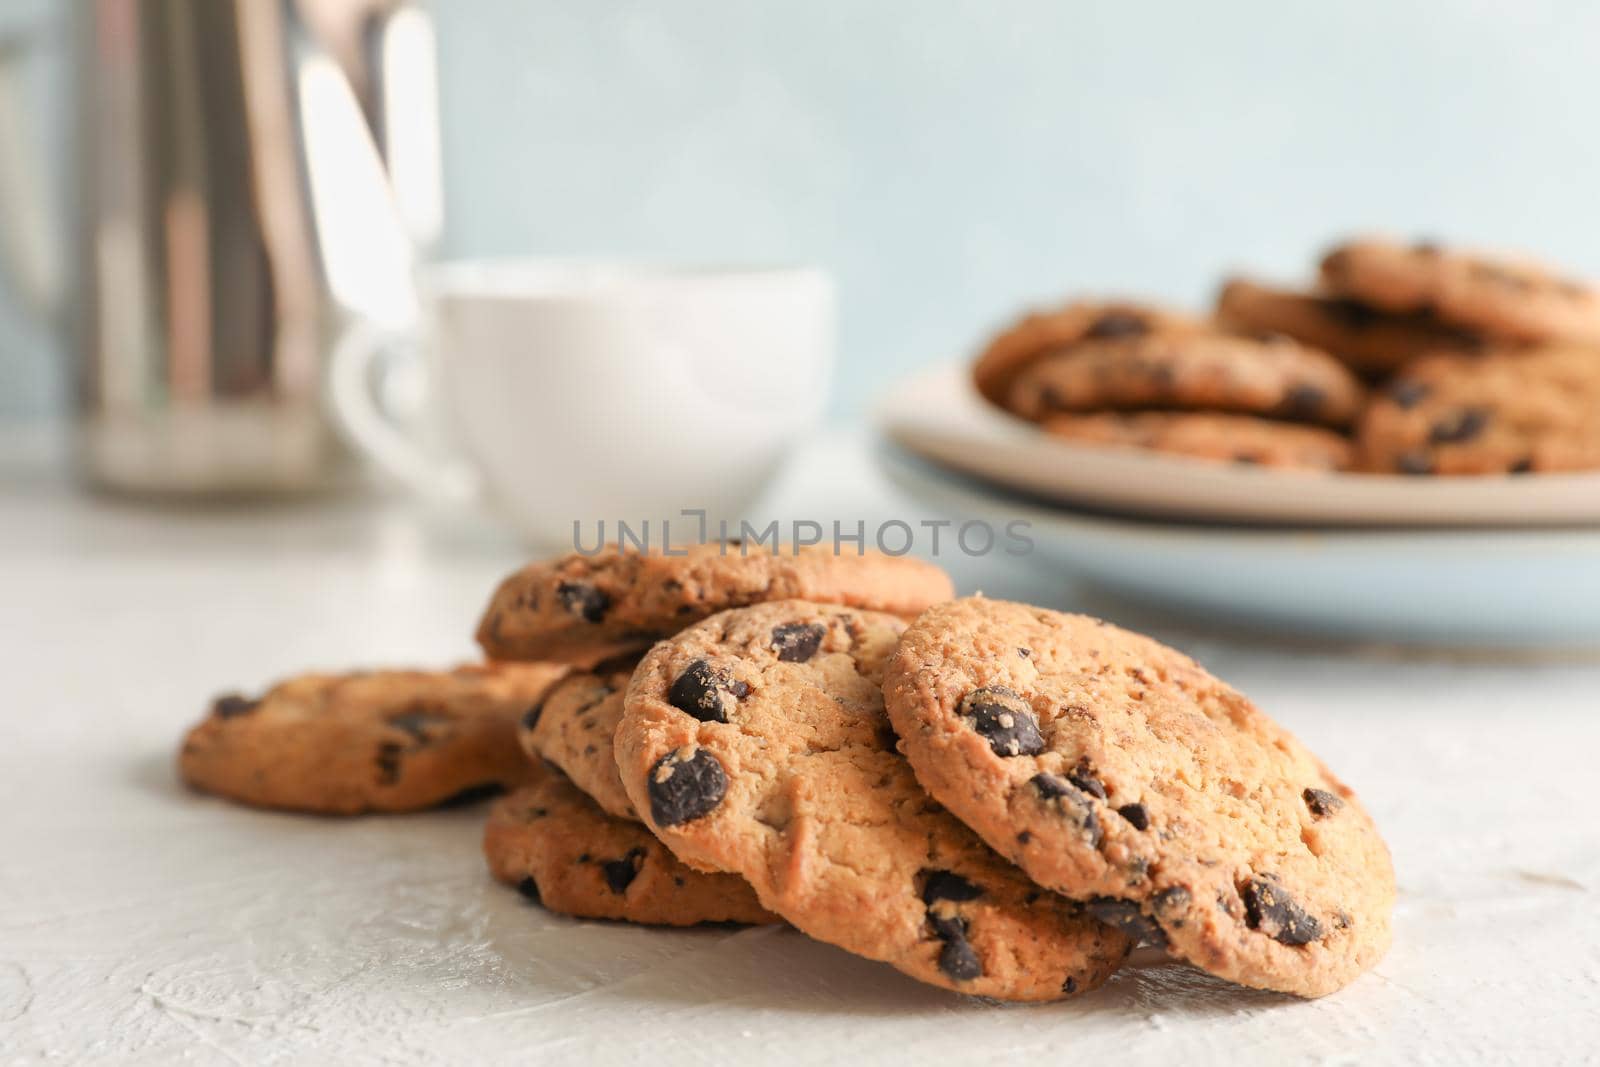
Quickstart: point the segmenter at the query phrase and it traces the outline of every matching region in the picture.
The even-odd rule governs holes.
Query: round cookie
[[[1337,426],[1348,425],[1361,406],[1364,391],[1350,371],[1330,355],[1280,336],[1264,340],[1217,334],[1200,334],[1184,337],[1143,337],[1085,343],[1041,357],[1018,373],[1008,400],[1015,413],[1037,421],[1052,414],[1110,409],[1160,409],[1205,410],[1258,415]]]
[[[913,558],[871,553],[834,553],[831,545],[776,547],[732,541],[689,545],[681,555],[621,550],[612,544],[592,556],[575,553],[525,567],[500,583],[480,623],[476,637],[490,659],[564,659],[600,648],[647,644],[724,609],[769,600],[796,597],[910,616],[954,594],[948,575],[934,565]]]
[[[1351,465],[1353,450],[1348,437],[1324,428],[1237,415],[1202,412],[1115,412],[1048,416],[1041,425],[1048,434],[1072,441],[1143,449],[1223,462],[1309,470],[1342,470]]]
[[[1364,374],[1385,374],[1421,355],[1436,352],[1476,353],[1485,347],[1484,336],[1467,328],[1443,324],[1428,309],[1389,313],[1350,298],[1321,293],[1306,293],[1268,287],[1241,278],[1228,281],[1219,294],[1216,315],[1221,328],[1245,335],[1281,334],[1307,345],[1327,351]]]
[[[616,728],[622,716],[624,694],[637,662],[637,656],[597,666],[594,670],[574,673],[556,684],[542,702],[527,711],[519,726],[519,740],[530,757],[546,760],[562,770],[572,782],[610,816],[637,821],[637,815],[623,788],[615,760],[613,743]]]
[[[484,830],[483,850],[493,876],[554,912],[577,917],[620,920],[643,924],[681,926],[712,922],[767,924],[782,921],[761,907],[750,885],[734,875],[697,873],[680,862],[640,824],[608,816],[574,786],[554,771],[539,771],[535,782],[495,802]]]
[[[1148,335],[1182,335],[1200,331],[1200,322],[1185,315],[1127,301],[1089,302],[1073,302],[1052,311],[1030,313],[995,336],[974,363],[972,374],[977,390],[993,403],[1004,407],[1018,371],[1041,355],[1085,341]]]
[[[1600,292],[1587,283],[1562,277],[1541,264],[1514,257],[1445,249],[1430,242],[1405,243],[1379,238],[1354,240],[1331,249],[1321,261],[1321,278],[1327,289],[1393,313],[1432,312],[1440,321],[1479,332],[1497,340],[1533,343],[1563,341],[1600,346]]]
[[[208,716],[188,732],[179,755],[180,776],[195,788],[255,807],[335,814],[414,811],[492,794],[527,780],[529,763],[516,741],[517,721],[568,670],[563,664],[533,663],[464,666],[448,672],[382,671],[336,675],[310,674],[284,680],[254,700],[235,694],[217,698]]]
[[[1042,885],[1084,899],[1090,913],[1167,944],[1169,951],[1221,977],[1247,985],[1309,996],[1329,994],[1378,961],[1388,947],[1395,886],[1388,849],[1354,795],[1286,731],[1183,654],[1096,619],[970,597],[931,609],[909,628],[887,670],[885,697],[905,754],[928,791]]]
[[[634,674],[617,738],[617,759],[628,794],[657,836],[685,862],[740,874],[752,883],[763,904],[812,937],[892,965],[918,980],[961,992],[1013,1000],[1051,1000],[1100,985],[1126,955],[1130,941],[1118,931],[1083,917],[1078,905],[1034,885],[928,797],[899,753],[883,709],[879,679],[904,624],[892,616],[789,600],[734,610],[713,617],[654,647]]]
[[[1600,364],[1588,350],[1539,349],[1524,353],[1494,354],[1481,357],[1427,357],[1405,368],[1370,404],[1359,424],[1358,439],[1362,467],[1371,471],[1403,474],[1484,475],[1600,469]]]

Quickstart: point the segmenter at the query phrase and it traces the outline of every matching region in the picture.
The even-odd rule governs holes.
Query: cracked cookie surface
[[[639,823],[610,817],[558,772],[535,767],[532,783],[495,802],[484,830],[483,851],[493,876],[553,912],[577,917],[620,920],[642,924],[684,926],[712,922],[764,924],[782,921],[761,907],[750,885],[734,875],[699,873],[680,862]]]
[[[1098,413],[1053,415],[1042,422],[1045,432],[1069,441],[1134,448],[1229,463],[1307,470],[1343,470],[1352,464],[1353,449],[1349,438],[1323,427],[1294,424],[1248,416],[1195,412],[1106,412]]]
[[[1357,415],[1364,391],[1349,369],[1329,354],[1280,336],[1263,340],[1215,333],[1182,336],[1146,336],[1088,342],[1042,356],[1019,372],[1008,395],[1008,407],[1019,415],[1037,421],[1053,414],[1105,410],[1200,410],[1258,415],[1291,421],[1344,427]]]
[[[188,732],[179,755],[180,774],[192,787],[252,806],[333,814],[416,811],[513,787],[528,779],[528,762],[516,740],[517,722],[569,668],[556,663],[469,665],[441,672],[399,670],[297,676],[276,684],[257,699],[233,694],[216,699],[208,716]]]
[[[1033,884],[926,794],[899,753],[882,704],[881,673],[905,624],[893,616],[790,600],[724,612],[654,646],[633,676],[617,738],[617,761],[632,802],[663,842],[688,863],[744,875],[765,905],[811,936],[892,966],[922,981],[966,993],[1015,1000],[1052,1000],[1100,985],[1126,955],[1130,942],[1120,931],[1083,917],[1080,907]]]
[[[908,629],[886,672],[885,698],[906,755],[927,790],[1041,884],[1085,901],[1089,911],[1221,977],[1247,985],[1309,996],[1332,993],[1378,961],[1388,947],[1395,886],[1388,850],[1356,796],[1285,730],[1185,655],[1099,620],[1008,602],[969,598],[932,608]]]
[[[1493,475],[1600,469],[1600,355],[1586,350],[1549,348],[1477,357],[1428,356],[1406,367],[1373,400],[1360,421],[1357,437],[1362,466],[1371,471],[1419,475]]]
[[[516,660],[562,658],[589,652],[643,646],[721,610],[776,599],[801,598],[909,616],[954,594],[949,578],[938,566],[916,559],[875,553],[833,552],[833,545],[779,546],[729,541],[689,545],[681,555],[620,550],[614,545],[588,556],[577,553],[529,565],[504,580],[494,594],[477,630],[478,641],[490,658]]]
[[[973,364],[973,382],[981,394],[996,405],[1006,406],[1013,382],[1023,369],[1045,354],[1085,342],[1117,338],[1184,335],[1201,331],[1201,321],[1177,312],[1129,301],[1075,301],[1053,309],[1028,313],[995,336]]]
[[[1427,312],[1443,323],[1477,331],[1499,341],[1533,343],[1564,341],[1591,345],[1600,344],[1600,290],[1586,282],[1566,277],[1543,265],[1525,258],[1448,248],[1427,241],[1410,243],[1382,238],[1362,238],[1332,248],[1321,261],[1321,281],[1328,290],[1393,313]]]
[[[637,815],[624,790],[614,756],[614,735],[622,716],[624,694],[638,659],[635,655],[572,674],[557,683],[542,702],[529,710],[519,723],[519,740],[530,757],[547,760],[562,770],[572,782],[610,816],[637,821]]]

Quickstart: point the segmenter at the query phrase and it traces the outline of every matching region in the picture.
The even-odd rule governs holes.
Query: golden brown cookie
[[[1187,315],[1127,301],[1080,301],[1046,312],[1030,313],[1001,332],[988,345],[973,365],[973,380],[980,393],[996,405],[1005,406],[1015,376],[1029,363],[1048,352],[1067,348],[1083,341],[1154,335],[1183,335],[1199,331],[1202,324]]]
[[[1018,414],[1037,421],[1054,414],[1103,410],[1155,409],[1202,410],[1255,415],[1335,426],[1348,425],[1363,402],[1363,388],[1346,367],[1324,352],[1281,337],[1263,340],[1218,334],[1198,334],[1182,337],[1153,336],[1084,343],[1037,359],[1017,374],[1009,395],[1009,407]]]
[[[750,885],[734,875],[697,873],[680,862],[639,823],[611,818],[555,771],[537,770],[535,782],[496,802],[485,827],[483,849],[493,876],[553,912],[577,917],[620,920],[643,924],[681,926],[712,922],[762,924],[782,921],[761,907]]]
[[[634,674],[617,738],[617,762],[633,804],[666,845],[689,863],[741,874],[753,884],[763,904],[812,937],[889,964],[919,980],[961,992],[1017,1000],[1050,1000],[1098,986],[1115,968],[1130,948],[1122,933],[1082,917],[1077,905],[1036,887],[927,796],[898,752],[884,712],[879,681],[904,624],[893,616],[789,600],[724,612],[654,647]]]
[[[622,786],[613,751],[614,734],[623,712],[623,696],[639,657],[633,656],[598,666],[593,670],[573,673],[554,686],[542,702],[529,710],[520,723],[519,738],[529,757],[548,761],[563,771],[571,781],[610,816],[637,821],[637,815]]]
[[[1561,341],[1600,346],[1600,292],[1588,283],[1562,276],[1543,265],[1524,258],[1444,248],[1431,242],[1405,243],[1382,238],[1352,240],[1329,251],[1321,262],[1322,283],[1331,291],[1393,313],[1431,312],[1441,322],[1479,332],[1494,340],[1533,343]]]
[[[1387,848],[1356,796],[1289,734],[1242,696],[1179,652],[1095,619],[1006,602],[971,597],[932,608],[907,630],[888,668],[884,695],[907,758],[931,794],[1042,885],[1086,901],[1089,913],[1124,925],[1207,971],[1246,985],[1314,997],[1336,990],[1376,963],[1389,946],[1395,883]]]
[[[954,594],[949,578],[940,568],[918,559],[846,550],[836,555],[831,545],[773,547],[732,541],[693,545],[670,557],[658,547],[649,554],[608,546],[593,556],[576,553],[528,566],[507,578],[496,591],[478,627],[478,642],[492,659],[565,659],[597,648],[647,644],[726,608],[792,596],[910,616]]]
[[[1349,438],[1325,428],[1258,418],[1253,416],[1190,412],[1103,413],[1052,415],[1041,424],[1049,434],[1074,442],[1142,449],[1222,462],[1310,470],[1343,470],[1351,465],[1353,450]]]
[[[1588,350],[1540,349],[1475,357],[1429,356],[1406,367],[1371,403],[1359,423],[1358,442],[1363,468],[1378,472],[1407,474],[1484,475],[1600,469],[1600,364]]]
[[[1349,297],[1268,287],[1243,279],[1231,279],[1220,291],[1216,313],[1219,324],[1226,330],[1245,335],[1281,334],[1332,354],[1362,373],[1373,375],[1390,372],[1422,354],[1440,352],[1477,353],[1487,344],[1482,334],[1464,327],[1446,325],[1426,309],[1389,313]]]
[[[216,699],[207,717],[187,733],[179,758],[180,774],[192,787],[252,806],[333,814],[415,811],[496,792],[527,780],[529,764],[516,739],[517,721],[568,670],[563,664],[531,663],[464,666],[448,672],[380,671],[337,675],[309,674],[282,681],[257,699],[231,694]]]

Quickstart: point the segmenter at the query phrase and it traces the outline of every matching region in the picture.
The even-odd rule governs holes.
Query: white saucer
[[[1438,478],[1291,471],[1218,463],[1121,447],[1084,444],[1057,439],[988,405],[972,388],[966,364],[952,362],[899,382],[877,407],[877,422],[892,441],[941,465],[1054,502],[1132,514],[1218,521],[1325,526],[1518,526],[1591,525],[1600,523],[1600,473]]]
[[[1026,521],[1037,553],[1095,588],[1204,621],[1223,622],[1288,634],[1391,643],[1571,651],[1600,646],[1600,529],[1541,529],[1315,530],[1164,522],[1093,515],[1042,505],[937,468],[892,445],[879,449],[880,464],[894,484],[935,510],[956,519],[982,519],[998,530],[1016,518]]]

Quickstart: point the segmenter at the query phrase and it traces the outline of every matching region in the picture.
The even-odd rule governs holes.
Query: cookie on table
[[[1070,441],[1135,448],[1229,463],[1310,470],[1344,470],[1351,465],[1354,450],[1348,438],[1330,429],[1247,416],[1198,412],[1105,412],[1101,413],[1050,415],[1041,425],[1047,433]]]
[[[1321,279],[1329,290],[1393,313],[1432,312],[1440,321],[1506,341],[1534,343],[1563,341],[1600,346],[1600,291],[1588,283],[1564,277],[1541,264],[1520,258],[1444,248],[1430,242],[1407,243],[1379,238],[1354,240],[1331,249],[1321,261]]]
[[[1209,972],[1246,985],[1314,997],[1337,990],[1380,959],[1388,947],[1395,885],[1388,849],[1356,797],[1301,744],[1238,693],[1180,653],[1099,620],[1008,602],[969,598],[932,608],[907,630],[888,668],[884,696],[907,758],[928,791],[1040,884],[1086,901],[1089,913],[1117,923]]]
[[[694,871],[679,861],[639,823],[610,817],[557,771],[536,769],[534,782],[495,802],[484,831],[483,850],[493,876],[553,912],[576,917],[617,920],[650,925],[685,926],[717,922],[768,924],[782,921],[761,907],[750,885],[734,875]]]
[[[1054,310],[1028,314],[996,336],[982,352],[973,367],[973,380],[980,393],[992,402],[1005,407],[1016,374],[1031,361],[1048,352],[1066,348],[1083,341],[1154,335],[1181,335],[1200,331],[1200,323],[1191,317],[1146,305],[1125,301],[1073,302]]]
[[[665,556],[659,547],[650,552],[623,551],[613,544],[590,556],[577,553],[530,565],[510,576],[498,587],[478,627],[477,640],[491,659],[564,659],[603,646],[643,646],[721,610],[767,600],[797,597],[911,616],[954,594],[948,575],[934,565],[912,558],[846,551],[836,554],[832,545],[789,547],[728,541],[697,544]]]
[[[1600,469],[1600,364],[1588,350],[1543,349],[1470,358],[1445,356],[1425,357],[1402,370],[1371,402],[1360,423],[1357,436],[1362,466],[1370,471],[1401,474],[1484,475]]]
[[[1098,986],[1130,950],[1123,933],[1082,916],[1080,907],[1031,883],[926,795],[895,747],[878,683],[905,623],[894,616],[789,600],[723,612],[654,647],[634,674],[617,738],[617,759],[627,791],[652,831],[682,859],[692,864],[740,874],[753,884],[764,905],[810,936],[896,967],[916,979],[956,991],[1005,999],[1051,1000]]]
[[[1054,414],[1112,409],[1171,409],[1219,411],[1338,426],[1349,424],[1361,406],[1364,391],[1349,369],[1328,354],[1283,337],[1257,339],[1213,333],[1179,337],[1154,336],[1084,343],[1040,358],[1018,373],[1009,395],[1010,409],[1036,422]]]
[[[568,669],[563,664],[529,663],[471,665],[444,672],[401,670],[297,676],[279,683],[255,699],[235,694],[218,698],[204,719],[187,734],[179,756],[180,774],[194,788],[255,807],[333,814],[415,811],[495,793],[527,780],[529,764],[517,741],[517,722]]]
[[[562,770],[572,782],[610,816],[637,821],[637,815],[624,790],[614,756],[613,739],[623,712],[623,696],[639,657],[633,656],[597,666],[594,670],[573,673],[555,685],[541,703],[528,710],[519,726],[519,740],[530,757],[546,760]]]
[[[1276,288],[1241,279],[1229,280],[1219,294],[1216,315],[1222,328],[1246,335],[1281,334],[1332,354],[1366,375],[1388,373],[1422,354],[1440,352],[1477,353],[1487,345],[1483,334],[1465,327],[1445,325],[1427,309],[1390,313],[1349,297]]]

